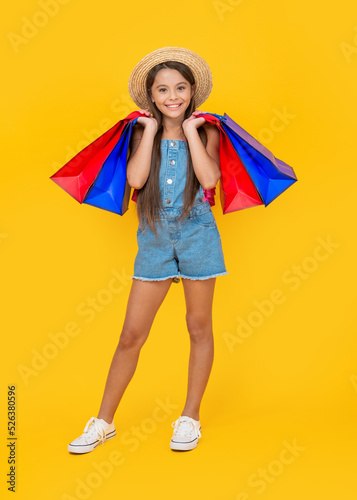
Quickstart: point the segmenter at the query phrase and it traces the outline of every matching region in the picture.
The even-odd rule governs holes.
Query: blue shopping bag
[[[125,126],[119,140],[104,163],[95,181],[89,190],[83,202],[84,203],[121,215],[123,215],[128,208],[131,189],[127,181],[126,172],[129,145],[133,127],[137,121],[138,117],[128,122]]]
[[[249,174],[256,188],[263,200],[266,206],[297,181],[297,179],[293,169],[281,160],[275,158],[271,151],[270,151],[236,123],[225,113],[225,120],[222,121],[222,127],[226,133]]]

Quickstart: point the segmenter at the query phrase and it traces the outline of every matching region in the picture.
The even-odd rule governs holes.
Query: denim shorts
[[[149,227],[144,228],[138,227],[137,234],[138,251],[134,263],[134,274],[131,279],[135,278],[145,281],[157,281],[172,278],[185,278],[195,280],[201,280],[228,274],[225,265],[220,235],[209,202],[207,201],[193,206],[187,217],[182,221],[176,222],[183,210],[171,207],[164,209],[164,213],[160,217],[163,227],[156,221],[157,237]]]

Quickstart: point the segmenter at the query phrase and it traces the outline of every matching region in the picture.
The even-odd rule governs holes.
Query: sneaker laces
[[[175,428],[175,434],[178,435],[184,436],[191,433],[193,431],[194,435],[199,438],[201,437],[201,433],[199,428],[194,423],[190,417],[179,417],[176,421],[171,424],[171,426]]]
[[[85,438],[88,444],[92,437],[93,438],[99,438],[100,441],[102,445],[103,445],[106,439],[106,432],[102,424],[97,417],[92,417],[87,423],[84,429]]]

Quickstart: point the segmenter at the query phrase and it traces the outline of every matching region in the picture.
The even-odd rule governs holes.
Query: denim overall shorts
[[[187,141],[162,139],[161,144],[161,159],[159,179],[160,191],[164,208],[164,214],[160,215],[163,227],[156,221],[157,237],[149,227],[138,227],[137,234],[138,251],[134,263],[134,274],[130,279],[134,278],[145,281],[159,281],[175,277],[177,283],[181,277],[193,280],[201,280],[229,274],[226,270],[222,247],[221,238],[209,201],[203,201],[204,193],[201,185],[196,197],[195,201],[187,217],[179,222],[177,220],[183,209],[183,196],[186,180],[187,158]]]

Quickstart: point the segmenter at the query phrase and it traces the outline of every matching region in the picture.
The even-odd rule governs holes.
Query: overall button
[[[170,184],[172,184],[173,180],[172,182],[172,179],[167,179],[167,183]]]
[[[170,163],[172,165],[176,164],[175,163],[175,160],[171,160]]]
[[[168,204],[172,201],[170,199],[166,199],[166,204]]]
[[[173,140],[171,143],[171,146],[175,146],[176,144],[175,140],[174,142]]]

